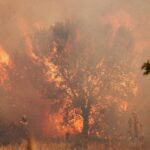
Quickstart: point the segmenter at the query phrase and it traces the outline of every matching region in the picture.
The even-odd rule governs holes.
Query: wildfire
[[[6,66],[9,66],[10,68],[11,64],[10,57],[8,53],[6,51],[1,45],[0,48],[0,85],[4,86],[5,87],[3,88],[8,90],[10,87],[4,83],[6,82],[5,81],[9,80],[8,79],[7,71]]]
[[[78,118],[76,117],[73,121],[73,126],[69,128],[68,126],[68,128],[62,125],[61,124],[63,120],[63,115],[59,112],[55,114],[49,114],[46,119],[44,127],[44,133],[50,135],[59,135],[57,136],[64,135],[69,129],[70,133],[74,133],[81,132],[83,127],[83,122],[82,118]],[[113,44],[116,34],[117,30],[122,26],[123,26],[131,31],[134,30],[135,26],[135,22],[134,21],[129,14],[124,11],[119,11],[121,12],[118,12],[113,15],[107,14],[103,19],[103,23],[106,24],[110,24],[112,27],[112,40],[107,42]],[[30,58],[34,60],[38,60],[39,59],[33,51],[32,41],[29,35],[29,30],[28,23],[23,19],[19,19],[18,21],[18,25],[25,43],[26,51]],[[45,75],[50,83],[51,81],[56,83],[57,87],[59,87],[62,80],[61,78],[57,76],[57,67],[50,61],[49,57],[43,57],[41,60],[45,65],[48,69],[46,70],[48,70]],[[122,92],[120,87],[123,87],[123,89],[127,89],[133,93],[136,97],[137,91],[138,93],[138,88],[135,84],[135,82],[133,78],[128,75],[127,76],[126,78],[121,75],[121,78],[122,82],[116,85],[114,85],[114,89],[118,91],[118,94]],[[7,53],[6,50],[1,47],[0,48],[0,64],[4,65],[9,65],[10,61],[10,57]],[[72,49],[73,44],[75,43],[79,43],[81,39],[81,35],[80,30],[76,30],[76,38],[74,43],[72,43],[70,43],[74,41],[69,40],[65,45],[64,49],[66,52]],[[121,113],[127,111],[129,105],[127,101],[123,101],[119,103],[118,102],[118,106]],[[148,45],[150,41],[146,41],[142,42],[138,42],[140,43],[135,42],[135,49],[139,49],[139,51],[141,51]],[[40,24],[37,21],[34,26],[38,29],[42,28]],[[54,53],[57,49],[56,48],[55,42],[53,42],[52,47],[51,47]],[[94,86],[95,84],[93,83],[96,83],[96,78],[95,80],[89,77],[88,79]],[[101,63],[96,66],[98,68],[104,64],[104,62],[102,59]],[[0,80],[2,80],[6,79],[6,75],[1,76],[0,74]],[[91,125],[94,121],[91,119],[91,121],[90,119]],[[2,70],[1,65],[0,66],[0,70]],[[76,114],[75,112],[74,115]]]
[[[122,112],[126,112],[128,108],[128,103],[126,101],[122,101],[119,106],[119,110]]]
[[[21,18],[18,20],[18,25],[24,39],[26,48],[27,48],[27,54],[32,58],[35,60],[37,60],[38,59],[36,55],[35,54],[32,49],[33,49],[32,44],[31,38],[30,37],[28,33],[29,33],[29,28],[27,22],[26,23],[25,19]]]
[[[43,127],[43,134],[48,136],[59,137],[57,136],[62,136],[64,135],[66,130],[64,128],[61,124],[63,119],[62,115],[58,113],[51,114],[47,113],[48,114],[44,116],[46,116],[44,120]]]
[[[44,59],[44,64],[48,67],[48,71],[46,75],[47,78],[50,83],[51,81],[55,82],[58,87],[59,87],[61,80],[61,78],[55,76],[57,76],[57,68],[54,64],[49,61],[49,59],[45,58]]]
[[[0,46],[0,64],[7,65],[9,65],[10,60],[9,56],[5,50]]]

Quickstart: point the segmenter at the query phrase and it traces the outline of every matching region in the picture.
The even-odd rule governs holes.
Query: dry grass
[[[29,146],[27,142],[24,142],[20,145],[10,145],[5,147],[1,146],[3,147],[0,147],[0,150],[79,150],[75,148],[73,148],[75,149],[71,148],[71,145],[68,144],[68,145],[64,143],[57,144],[55,143],[44,144],[32,142],[32,145]],[[94,144],[90,144],[87,146],[89,147],[83,150],[128,150],[128,148],[126,148],[123,146],[116,146],[109,148],[106,149],[104,146],[105,145],[100,144],[92,143]],[[79,149],[82,150],[84,149]]]
[[[123,143],[119,145],[120,144],[116,145],[113,145],[110,147],[107,146],[107,148],[104,144],[97,142],[88,143],[86,148],[77,147],[73,147],[73,146],[75,142],[67,144],[67,143],[60,142],[60,143],[51,142],[47,143],[43,143],[35,141],[34,139],[30,137],[30,138],[26,139],[28,140],[22,142],[22,144],[18,145],[12,145],[4,146],[0,146],[0,150],[130,150],[128,149],[133,150],[149,150],[149,148],[138,148],[132,147],[131,149],[131,143],[130,145],[127,141],[127,143]]]

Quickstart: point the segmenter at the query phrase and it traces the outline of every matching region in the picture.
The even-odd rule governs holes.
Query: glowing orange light
[[[10,61],[9,56],[5,50],[0,46],[0,63],[3,64],[8,65],[9,63],[9,59]]]
[[[124,101],[120,103],[119,108],[120,111],[127,111],[128,107],[128,102]]]

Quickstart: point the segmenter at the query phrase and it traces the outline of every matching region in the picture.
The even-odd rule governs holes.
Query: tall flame
[[[33,46],[32,48],[32,43],[31,39],[29,35],[29,28],[27,22],[26,23],[25,19],[21,18],[19,19],[18,20],[18,25],[24,39],[26,48],[27,48],[27,54],[32,58],[36,60],[37,58],[37,57],[33,51],[32,52]]]

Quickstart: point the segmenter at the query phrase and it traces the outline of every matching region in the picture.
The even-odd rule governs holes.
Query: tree
[[[58,23],[48,30],[41,31],[35,36],[33,44],[35,45],[35,52],[38,57],[44,57],[48,62],[51,76],[54,76],[53,81],[55,80],[58,88],[62,89],[65,102],[64,103],[64,108],[63,106],[65,122],[70,125],[74,119],[80,119],[82,122],[82,133],[86,138],[92,130],[96,128],[99,128],[101,120],[101,116],[106,109],[110,107],[112,103],[117,103],[122,100],[122,99],[126,100],[133,94],[132,90],[134,86],[133,82],[131,82],[132,78],[131,72],[124,67],[124,59],[125,61],[129,53],[122,52],[118,51],[122,48],[119,48],[120,45],[126,47],[130,49],[132,45],[130,39],[127,43],[125,39],[120,39],[124,33],[126,36],[131,35],[123,28],[120,29],[117,34],[118,36],[115,42],[116,44],[111,49],[104,45],[108,42],[108,35],[100,30],[95,33],[90,30],[87,33],[87,28],[82,28],[86,26],[76,23],[66,22],[64,23]],[[119,45],[117,43],[119,39],[123,43]],[[106,32],[107,28],[103,27]],[[61,101],[63,99],[58,99]],[[125,55],[121,54],[125,53]]]
[[[99,98],[98,97],[100,94],[100,89],[102,85],[101,81],[102,77],[101,72],[103,68],[101,64],[103,60],[102,61],[101,56],[96,54],[97,52],[91,46],[92,46],[91,39],[87,39],[87,41],[83,41],[87,38],[84,37],[80,40],[77,39],[77,35],[76,29],[77,31],[77,26],[74,24],[67,23],[65,24],[58,24],[53,28],[52,33],[52,53],[53,53],[51,57],[52,62],[57,66],[57,74],[61,79],[60,87],[64,87],[63,88],[69,100],[69,106],[67,106],[67,109],[72,108],[78,109],[75,111],[78,111],[79,115],[83,121],[83,125],[82,134],[87,137],[88,136],[89,128],[89,121],[91,110],[93,105],[96,104]],[[90,42],[91,44],[88,43]]]
[[[144,71],[144,73],[142,74],[146,75],[150,74],[150,61],[146,61],[148,62],[144,63],[142,67],[141,67]]]

